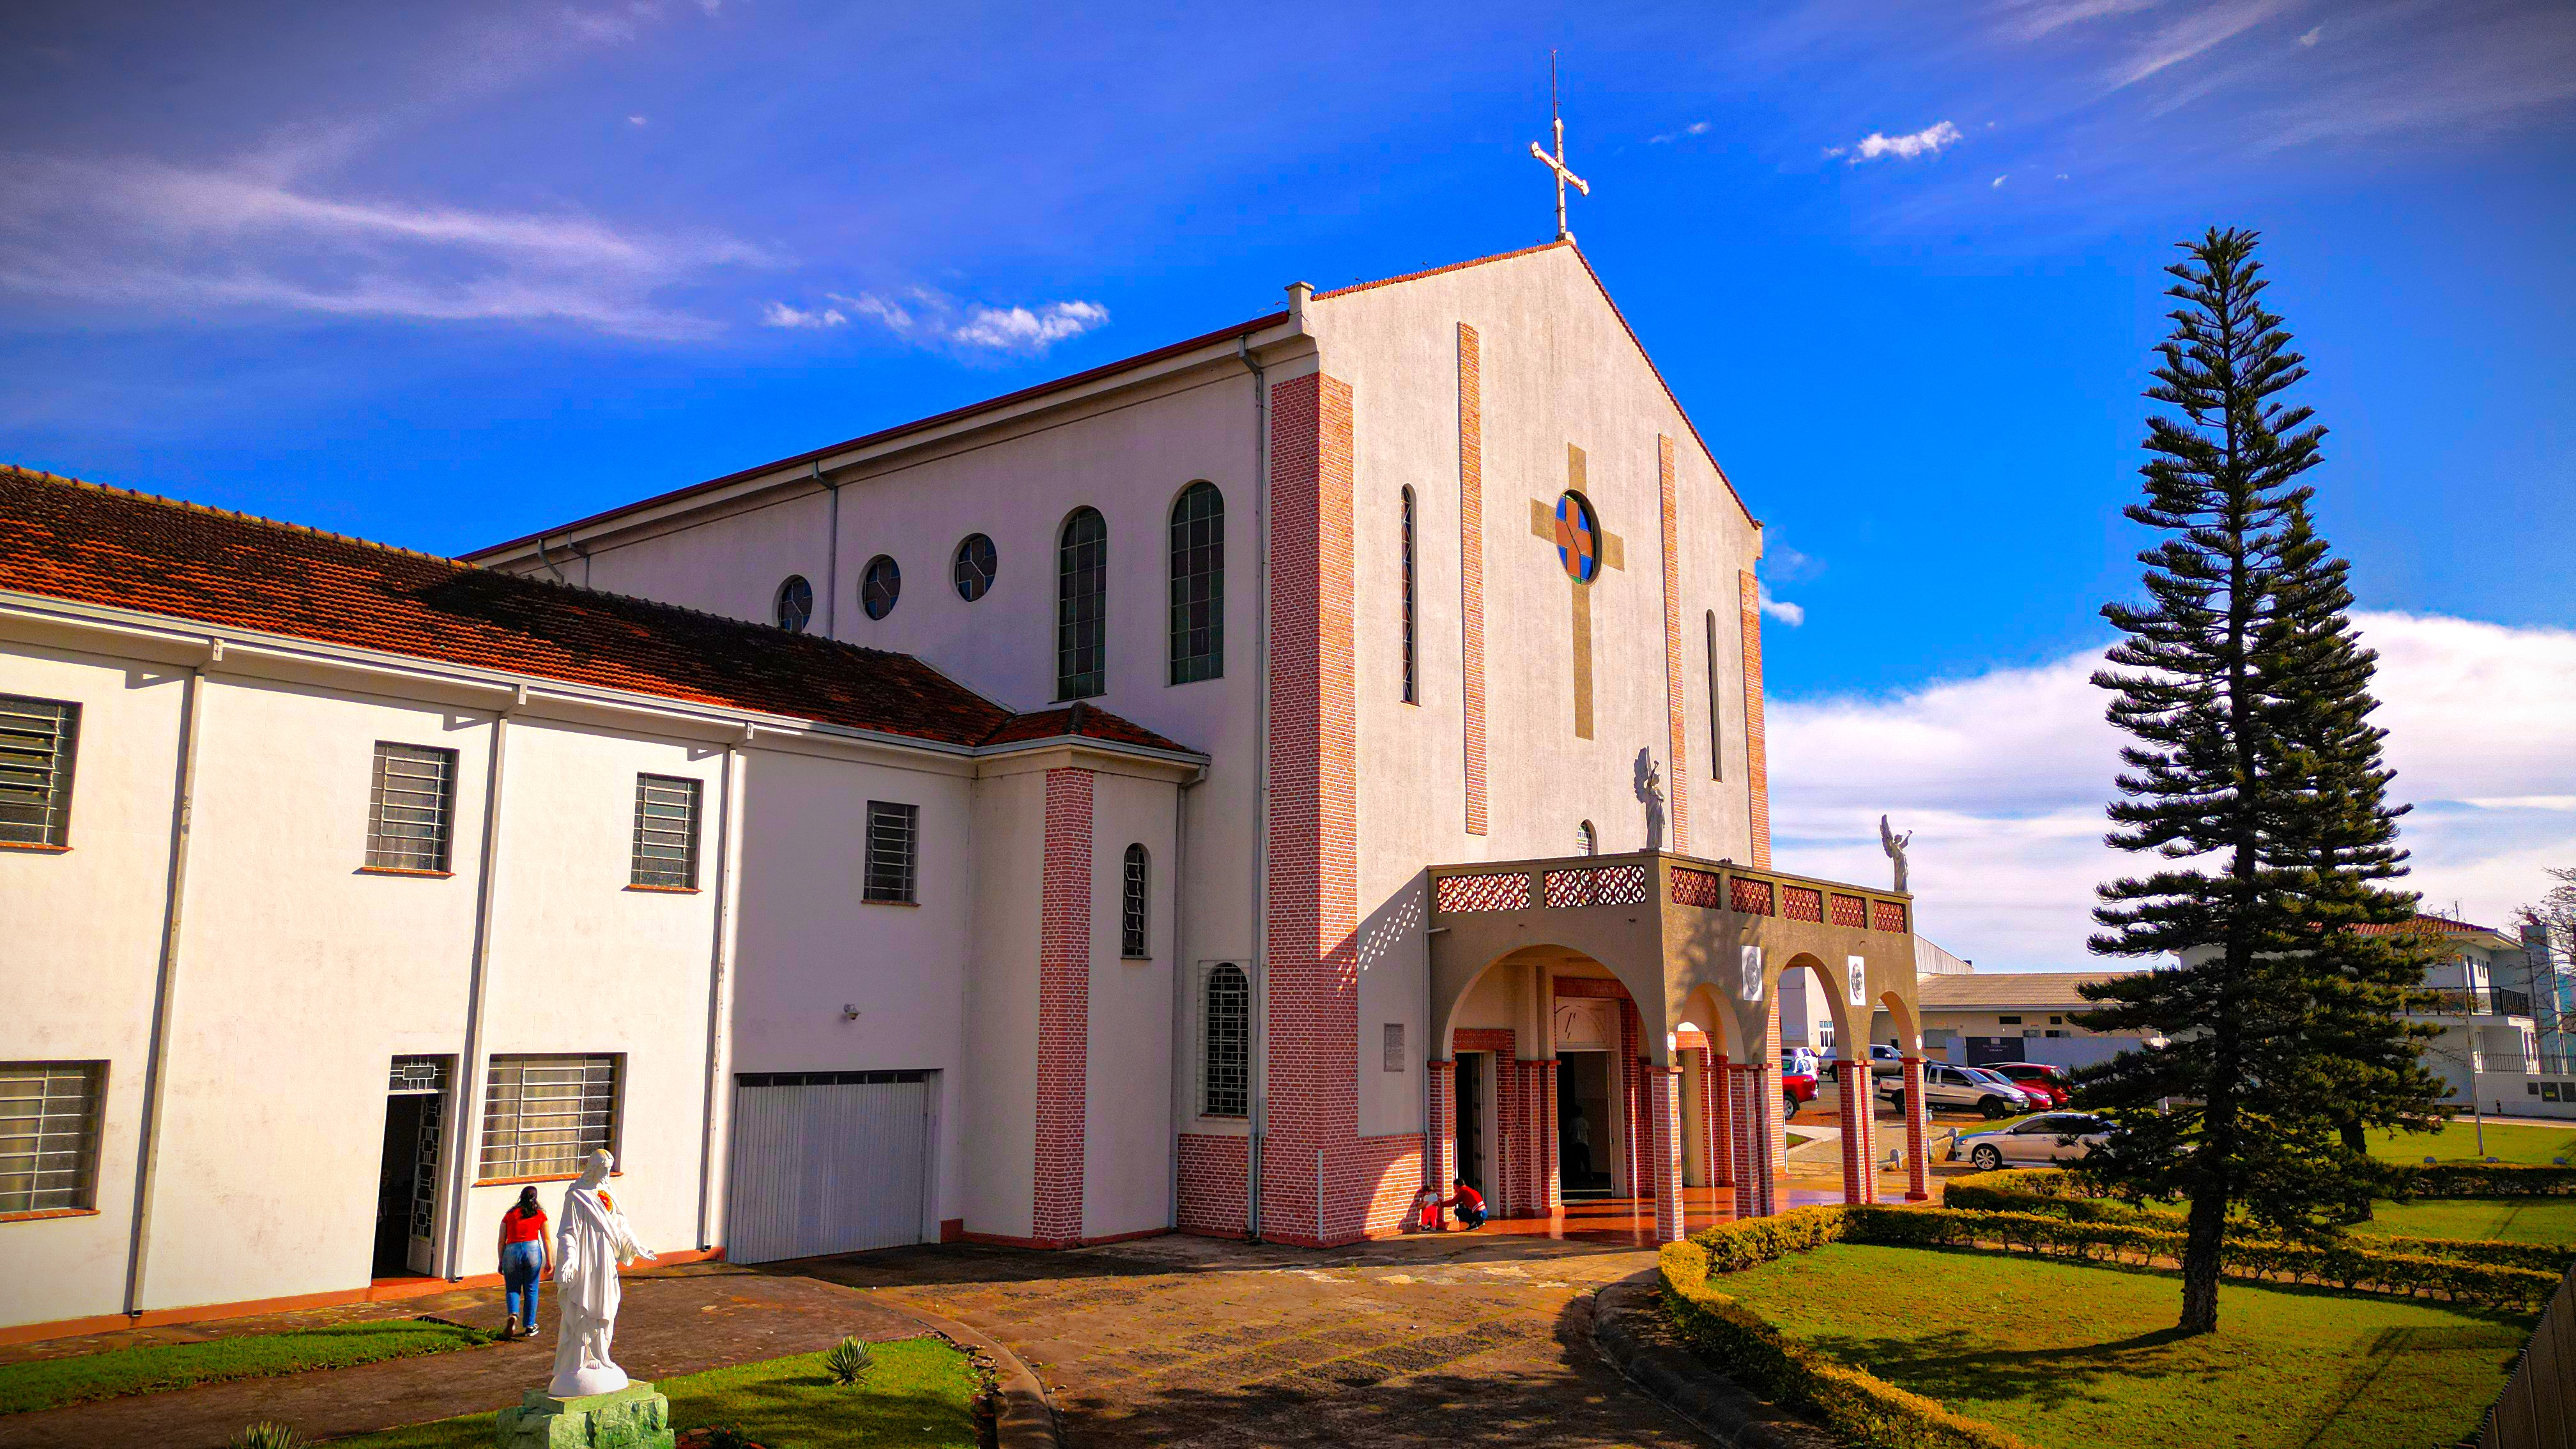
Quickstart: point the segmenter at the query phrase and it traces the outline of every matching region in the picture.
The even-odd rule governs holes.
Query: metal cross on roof
[[[1568,169],[1565,160],[1564,128],[1559,107],[1556,71],[1556,53],[1551,51],[1551,105],[1555,151],[1553,155],[1542,149],[1538,143],[1530,143],[1530,154],[1555,172],[1557,239],[1563,241],[1572,240],[1567,224],[1565,188],[1570,183],[1588,198],[1589,184]]]

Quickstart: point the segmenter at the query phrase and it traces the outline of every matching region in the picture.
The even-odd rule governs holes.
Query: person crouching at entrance
[[[1453,1181],[1453,1195],[1443,1201],[1441,1205],[1452,1209],[1460,1227],[1470,1230],[1479,1228],[1485,1223],[1487,1216],[1485,1204],[1480,1194],[1462,1179]]]
[[[551,1248],[547,1219],[539,1204],[536,1186],[524,1186],[518,1202],[505,1212],[500,1228],[498,1249],[508,1318],[502,1337],[536,1336],[539,1330],[537,1319],[541,1281],[551,1273]]]

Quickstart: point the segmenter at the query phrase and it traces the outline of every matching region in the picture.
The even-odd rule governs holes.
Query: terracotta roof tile
[[[0,464],[0,588],[200,622],[812,721],[959,746],[1066,735],[1187,753],[1186,748],[1112,714],[1086,708],[1078,730],[1069,730],[1063,708],[1017,716],[916,659],[663,604],[474,567],[437,556]]]

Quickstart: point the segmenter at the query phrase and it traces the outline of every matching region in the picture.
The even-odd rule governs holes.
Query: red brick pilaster
[[[1747,779],[1750,802],[1751,840],[1751,864],[1758,869],[1769,869],[1771,848],[1767,787],[1767,752],[1764,722],[1764,691],[1761,658],[1761,619],[1758,580],[1752,570],[1741,570],[1739,576],[1746,723]]]
[[[1731,1184],[1731,1152],[1723,1131],[1724,1099],[1722,1077],[1724,1057],[1711,1048],[1700,1052],[1693,1084],[1698,1092],[1697,1106],[1704,1185],[1712,1189],[1725,1187]]]
[[[1486,835],[1488,824],[1485,691],[1484,573],[1481,428],[1482,424],[1480,342],[1477,330],[1461,321],[1457,329],[1462,648],[1461,702],[1464,736],[1465,832],[1470,835]]]
[[[1427,1063],[1428,1110],[1431,1115],[1425,1131],[1424,1185],[1440,1190],[1444,1193],[1455,1175],[1459,1149],[1456,1139],[1455,1059],[1436,1059]]]
[[[1870,1134],[1871,1118],[1868,1094],[1868,1063],[1843,1060],[1835,1063],[1842,1139],[1842,1163],[1846,1204],[1874,1203],[1876,1166]]]
[[[1034,1194],[1031,1236],[1039,1245],[1062,1246],[1082,1237],[1087,1092],[1094,774],[1084,769],[1048,770],[1044,785],[1045,841],[1041,883],[1041,933]]]
[[[1928,1109],[1924,1093],[1923,1059],[1915,1056],[1902,1057],[1907,1170],[1909,1179],[1906,1201],[1928,1201],[1927,1115]]]
[[[1649,1130],[1646,1136],[1650,1154],[1647,1174],[1656,1202],[1656,1242],[1676,1242],[1684,1236],[1684,1200],[1681,1175],[1680,1073],[1673,1068],[1648,1065],[1644,1089],[1649,1100]]]
[[[1622,1111],[1622,1195],[1633,1199],[1649,1195],[1652,1189],[1652,1175],[1643,1169],[1643,1159],[1648,1146],[1646,1117],[1649,1109],[1644,1080],[1646,1064],[1642,1054],[1642,1023],[1631,1002],[1623,994],[1619,1001]]]
[[[1553,1057],[1532,1064],[1537,1070],[1543,1155],[1540,1208],[1541,1214],[1553,1214],[1563,1207],[1560,1155],[1558,1077],[1559,1062]]]
[[[1690,824],[1684,696],[1686,673],[1682,648],[1682,613],[1674,439],[1668,435],[1658,435],[1665,662],[1669,755],[1666,776],[1672,851],[1687,854],[1690,848]]]

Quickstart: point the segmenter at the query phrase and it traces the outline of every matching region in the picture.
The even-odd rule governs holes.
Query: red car
[[[1789,1061],[1784,1059],[1781,1083],[1784,1106],[1784,1119],[1794,1119],[1801,1104],[1815,1099],[1818,1091],[1818,1079],[1812,1072],[1796,1072],[1788,1069]]]
[[[1981,1065],[2004,1076],[2018,1087],[2048,1094],[2050,1108],[2064,1108],[2071,1099],[2072,1089],[2065,1068],[2048,1064],[2030,1063],[1986,1063]]]

